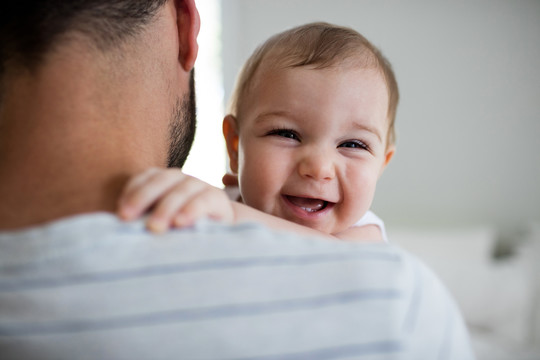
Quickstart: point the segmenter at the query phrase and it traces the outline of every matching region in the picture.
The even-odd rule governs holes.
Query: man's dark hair
[[[76,32],[84,35],[91,40],[98,49],[103,50],[119,45],[128,38],[137,34],[145,25],[149,23],[166,0],[31,0],[29,1],[2,1],[0,5],[0,78],[4,73],[5,69],[11,63],[25,68],[30,71],[40,64],[44,57],[55,45],[61,37],[69,33]]]

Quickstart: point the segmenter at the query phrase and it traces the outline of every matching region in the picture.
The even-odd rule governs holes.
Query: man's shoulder
[[[366,266],[418,267],[417,261],[399,248],[382,244],[358,244],[301,236],[291,233],[276,231],[255,223],[246,223],[234,225],[227,225],[211,221],[200,221],[193,227],[157,234],[147,231],[143,219],[131,222],[124,222],[112,213],[94,213],[69,217],[46,224],[16,231],[0,232],[0,260],[1,264],[41,261],[47,258],[77,256],[89,257],[105,252],[110,256],[116,253],[121,253],[124,260],[141,252],[155,256],[173,254],[177,256],[176,260],[185,261],[203,258],[223,258],[232,257],[238,259],[243,257],[271,259],[280,259],[282,264],[297,262],[333,261]]]
[[[423,353],[430,359],[444,347],[462,347],[464,343],[461,319],[439,282],[420,262],[396,247],[384,244],[357,244],[304,237],[271,230],[257,224],[224,225],[214,222],[201,222],[192,228],[156,235],[145,230],[143,221],[124,223],[111,214],[93,214],[66,219],[24,231],[0,234],[0,302],[19,299],[9,307],[0,308],[0,332],[10,338],[9,344],[31,344],[13,349],[14,354],[20,354],[35,345],[34,340],[46,338],[46,346],[59,354],[78,354],[98,341],[107,352],[106,357],[129,358],[156,358],[156,349],[163,354],[176,354],[175,358],[260,356],[297,354],[296,358],[330,357],[345,353],[355,357],[395,354],[395,358],[411,358],[410,354]]]

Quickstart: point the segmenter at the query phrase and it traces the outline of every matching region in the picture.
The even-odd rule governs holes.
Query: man
[[[467,359],[472,357],[462,318],[446,291],[428,270],[404,252],[389,246],[347,244],[274,233],[256,224],[229,226],[204,221],[192,229],[173,231],[159,236],[145,232],[143,222],[122,223],[113,213],[122,187],[130,176],[152,166],[182,166],[191,145],[194,131],[193,67],[196,58],[199,17],[194,0],[50,0],[1,5],[0,54],[0,359],[139,359],[248,358],[311,359],[326,358]]]

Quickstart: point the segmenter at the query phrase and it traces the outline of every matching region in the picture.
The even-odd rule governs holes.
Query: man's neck
[[[80,58],[71,57],[71,61],[44,67],[38,74],[30,74],[17,77],[9,85],[10,92],[4,95],[0,109],[0,229],[14,229],[42,223],[70,215],[98,211],[114,211],[119,193],[129,177],[149,166],[159,166],[165,150],[154,145],[162,134],[149,134],[137,119],[149,115],[144,113],[144,95],[134,93],[127,79],[116,79],[119,85],[110,86],[110,79],[103,79],[92,64],[87,64],[84,74],[80,70]]]

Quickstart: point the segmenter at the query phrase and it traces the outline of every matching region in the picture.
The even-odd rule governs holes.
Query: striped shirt
[[[98,213],[62,219],[47,225],[19,231],[0,233],[0,359],[362,359],[473,359],[467,331],[456,305],[438,279],[420,262],[400,249],[386,244],[358,244],[307,238],[273,231],[256,224],[229,226],[203,221],[193,228],[156,235],[145,231],[143,220],[125,224],[110,214]]]

